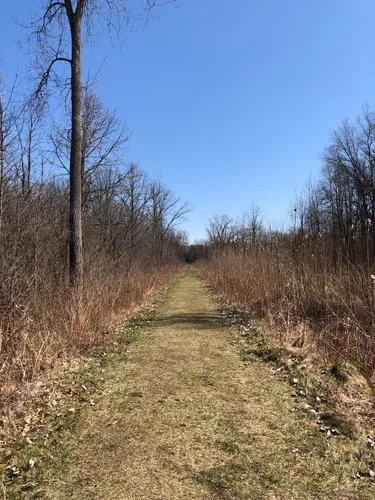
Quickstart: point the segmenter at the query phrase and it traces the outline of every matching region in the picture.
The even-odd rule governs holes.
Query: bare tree
[[[165,238],[169,231],[184,218],[186,214],[190,212],[192,208],[188,202],[181,202],[180,198],[176,197],[173,192],[163,186],[159,181],[155,181],[150,186],[150,192],[149,211],[152,222],[152,235],[155,255],[159,255],[160,259],[163,255],[164,244]]]
[[[208,237],[209,243],[217,248],[221,248],[227,245],[234,243],[237,233],[237,227],[234,222],[229,216],[224,214],[220,216],[216,215],[210,220],[208,226],[206,230]]]
[[[104,22],[109,30],[115,28],[119,32],[122,26],[129,26],[133,18],[126,0],[48,0],[44,6],[42,17],[34,20],[32,24],[34,28],[33,32],[37,40],[39,57],[37,61],[38,65],[41,69],[41,76],[36,95],[41,95],[46,86],[51,79],[59,80],[54,70],[56,64],[62,62],[69,64],[70,69],[71,125],[70,158],[69,248],[70,278],[72,284],[81,284],[83,280],[82,210],[82,182],[83,144],[84,143],[82,117],[82,45],[84,40],[92,37],[94,28]],[[147,20],[157,6],[156,0],[145,0],[141,5],[142,16]]]
[[[246,238],[253,244],[255,244],[259,238],[260,235],[263,230],[262,211],[260,207],[256,205],[253,205],[248,213],[245,214],[244,219],[245,230],[249,238]]]
[[[36,156],[40,156],[40,131],[42,119],[41,109],[36,108],[29,99],[23,106],[23,110],[19,120],[16,121],[17,132],[17,136],[20,158],[18,167],[18,173],[21,183],[22,194],[26,199],[31,193],[31,182],[33,166]]]
[[[142,240],[141,237],[146,230],[147,225],[146,222],[149,215],[147,209],[147,205],[149,201],[150,197],[149,182],[146,174],[140,170],[137,164],[131,162],[129,166],[126,178],[124,181],[123,189],[123,193],[121,196],[121,201],[125,210],[125,216],[127,220],[127,231],[129,238],[131,252],[135,249]]]
[[[118,168],[124,163],[121,154],[125,143],[129,138],[125,122],[118,117],[115,111],[111,112],[105,109],[103,103],[90,87],[85,87],[83,94],[83,106],[82,125],[83,129],[82,144],[82,205],[84,206],[90,197],[95,195],[93,189],[95,177],[100,175],[100,170]],[[50,137],[52,148],[50,162],[69,173],[69,166],[71,135],[71,128],[55,125]]]
[[[0,231],[3,225],[4,201],[7,184],[7,177],[9,174],[8,168],[10,168],[9,164],[10,163],[11,150],[17,137],[16,123],[18,114],[17,114],[13,100],[13,97],[16,83],[16,79],[15,79],[12,87],[8,91],[3,77],[0,73]]]

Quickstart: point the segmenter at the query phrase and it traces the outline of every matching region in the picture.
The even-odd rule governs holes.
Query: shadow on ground
[[[154,324],[158,327],[169,326],[177,325],[175,326],[183,326],[188,328],[201,329],[212,329],[219,328],[224,326],[221,319],[219,315],[209,315],[206,313],[198,313],[196,314],[181,314],[162,317],[154,320]]]

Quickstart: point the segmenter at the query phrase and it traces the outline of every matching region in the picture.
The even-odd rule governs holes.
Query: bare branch
[[[43,89],[48,83],[52,69],[55,63],[58,62],[66,62],[70,64],[72,64],[72,60],[64,57],[55,57],[50,63],[48,67],[42,76],[35,94],[36,95],[40,94],[43,90]]]

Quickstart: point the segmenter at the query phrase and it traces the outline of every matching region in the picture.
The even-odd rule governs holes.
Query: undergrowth
[[[38,498],[38,484],[43,475],[44,468],[48,469],[50,463],[56,462],[63,463],[69,460],[69,455],[65,456],[61,441],[63,433],[73,432],[79,416],[86,408],[95,407],[105,380],[106,367],[115,362],[126,362],[129,347],[140,339],[141,334],[145,332],[158,312],[174,283],[169,288],[136,314],[120,326],[116,332],[89,349],[86,355],[74,359],[64,367],[52,371],[48,377],[42,378],[32,384],[32,389],[22,407],[10,409],[3,416],[0,431],[0,479],[5,497],[10,500],[21,498],[28,498],[28,491],[32,491],[35,498]]]
[[[263,322],[269,339],[274,345],[291,349],[297,349],[314,354],[318,361],[328,364],[340,363],[340,359],[352,365],[366,381],[373,397],[374,393],[375,345],[374,338],[374,289],[372,278],[361,268],[343,264],[334,268],[324,261],[324,256],[310,255],[307,251],[297,256],[282,248],[251,246],[227,248],[215,251],[209,260],[201,261],[197,266],[201,275],[228,304],[249,314],[252,318]]]

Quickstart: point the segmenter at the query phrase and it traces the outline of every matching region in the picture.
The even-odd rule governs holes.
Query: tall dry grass
[[[339,259],[335,264],[331,263],[323,250],[303,248],[295,252],[288,248],[271,245],[249,245],[241,247],[230,247],[214,252],[211,259],[198,264],[200,273],[225,299],[235,307],[248,311],[253,317],[266,320],[278,344],[315,350],[322,359],[333,361],[338,358],[343,358],[354,364],[374,392],[375,346],[375,322],[374,303],[375,281],[371,276],[367,267],[354,266]]]
[[[2,305],[0,340],[0,404],[8,404],[17,397],[24,383],[31,380],[43,371],[52,367],[59,362],[80,354],[99,341],[117,325],[120,318],[127,317],[158,291],[162,290],[180,272],[180,267],[174,263],[148,262],[140,261],[122,266],[118,264],[111,269],[106,266],[93,266],[90,270],[82,293],[79,297],[73,294],[66,281],[60,279],[60,284],[48,279],[36,289],[25,289],[24,283],[20,284],[20,292],[17,296],[17,302]]]

